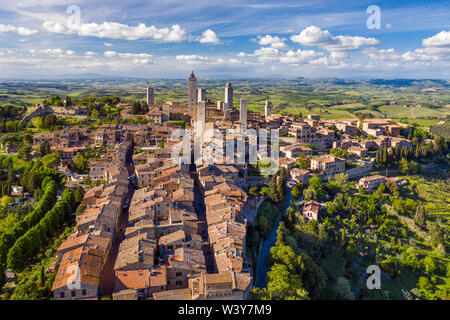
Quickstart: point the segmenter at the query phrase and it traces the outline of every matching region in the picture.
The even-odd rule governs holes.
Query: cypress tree
[[[425,211],[423,205],[420,203],[417,208],[416,211],[414,221],[418,227],[423,228],[425,225],[425,219],[426,221],[425,215]]]

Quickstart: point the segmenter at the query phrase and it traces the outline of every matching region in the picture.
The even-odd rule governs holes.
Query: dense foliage
[[[27,261],[34,256],[34,254],[41,246],[45,245],[50,238],[55,235],[61,225],[67,221],[77,205],[73,191],[69,189],[65,189],[62,195],[62,199],[53,207],[45,215],[36,225],[31,228],[22,236],[18,239],[8,252],[7,259],[7,266],[13,270],[18,271],[22,269]]]

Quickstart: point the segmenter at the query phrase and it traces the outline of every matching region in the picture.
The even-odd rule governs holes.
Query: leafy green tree
[[[43,126],[46,128],[50,128],[55,126],[57,121],[57,117],[53,114],[48,114],[50,115],[46,115],[43,119]]]
[[[426,256],[423,260],[422,262],[424,267],[425,273],[431,275],[435,272],[436,268],[436,264],[432,256]]]
[[[326,192],[325,192],[323,184],[320,178],[316,176],[314,176],[309,179],[309,187],[303,191],[305,200],[315,200],[319,201],[324,199],[326,196]]]
[[[261,196],[265,196],[268,195],[269,191],[269,188],[265,186],[263,186],[262,188],[261,186],[260,192],[259,192]]]
[[[272,267],[268,274],[268,279],[267,290],[271,298],[271,299],[294,300],[309,300],[308,294],[303,285],[300,275],[290,273],[287,266],[283,264],[275,263]]]
[[[1,205],[3,208],[7,208],[10,204],[14,204],[14,199],[11,197],[7,195],[4,195],[1,199],[0,201]]]
[[[82,153],[77,153],[72,162],[72,166],[73,170],[79,173],[87,173],[89,166],[88,167],[88,162],[85,157]]]
[[[55,152],[53,152],[42,157],[42,162],[45,167],[50,169],[54,169],[58,167],[60,165],[61,161],[59,154]]]
[[[303,190],[307,187],[306,186],[304,183],[300,182],[293,186],[293,187],[291,191],[292,197],[296,200],[298,200],[301,196],[303,194]]]
[[[308,170],[309,168],[309,162],[308,158],[306,154],[302,152],[301,151],[295,163],[295,167],[296,166],[304,170]]]

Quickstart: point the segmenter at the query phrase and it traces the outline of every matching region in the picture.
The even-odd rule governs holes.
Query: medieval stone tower
[[[195,106],[197,105],[197,80],[195,76],[193,70],[188,80],[188,110],[190,114],[192,114]]]

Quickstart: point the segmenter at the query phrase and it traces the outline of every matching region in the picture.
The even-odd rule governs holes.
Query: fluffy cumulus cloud
[[[200,43],[213,43],[215,44],[220,43],[220,39],[217,36],[215,32],[210,29],[204,31],[201,38],[199,40]]]
[[[358,36],[348,36],[346,35],[334,36],[327,30],[323,30],[316,26],[309,26],[299,33],[301,34],[291,36],[291,41],[307,46],[314,46],[321,47],[328,50],[333,51],[339,51],[356,50],[363,46],[378,45],[380,41],[374,38],[369,38]]]
[[[8,25],[0,24],[0,34],[6,32],[13,32],[23,36],[29,36],[38,33],[38,30],[31,29],[23,27],[17,27],[12,25]]]
[[[450,31],[442,31],[437,34],[431,37],[423,39],[422,42],[423,46],[428,47],[450,47]]]
[[[346,52],[340,51],[331,51],[329,55],[321,57],[310,62],[312,65],[316,65],[325,67],[338,68],[343,68],[348,67],[348,63],[347,62],[348,56]],[[354,65],[358,65],[356,62]]]
[[[304,45],[309,46],[323,46],[337,43],[337,40],[331,34],[328,30],[322,30],[318,27],[314,26],[309,26],[299,33],[301,34],[290,36],[291,41]]]
[[[145,24],[141,23],[136,26],[131,26],[115,22],[104,22],[100,24],[94,23],[86,23],[74,28],[70,28],[66,25],[60,22],[50,21],[43,22],[43,28],[49,32],[63,34],[77,34],[81,36],[91,36],[101,38],[122,39],[126,40],[151,39],[167,42],[179,42],[186,39],[186,31],[178,25],[174,25],[170,28],[159,28],[152,26],[147,27]]]
[[[371,59],[374,60],[389,61],[393,61],[401,59],[401,55],[399,53],[398,54],[394,48],[385,49],[381,49],[377,50],[376,48],[367,48],[362,52],[366,55]]]
[[[280,62],[290,64],[298,64],[313,60],[313,59],[318,58],[324,54],[313,50],[305,50],[297,49],[296,51],[290,50],[283,55],[279,59]]]
[[[269,47],[262,47],[262,48],[255,50],[254,54],[258,59],[258,61],[263,62],[277,61],[279,56],[280,56],[280,52],[278,49]]]
[[[429,66],[438,64],[440,66],[447,65],[450,61],[450,32],[442,31],[437,34],[422,40],[422,43],[424,47],[406,51],[405,53],[397,52],[394,48],[386,49],[367,48],[362,52],[373,61],[378,61],[390,63],[392,66],[395,62],[395,66],[410,66],[411,64],[418,65]]]
[[[259,45],[266,46],[270,46],[273,48],[278,49],[282,49],[287,48],[287,46],[284,42],[287,40],[284,38],[280,38],[277,36],[265,35],[267,36],[262,37],[258,37],[259,41],[258,42]]]

